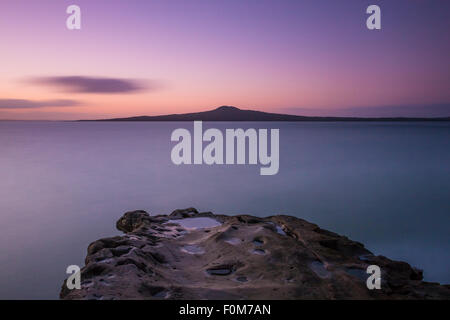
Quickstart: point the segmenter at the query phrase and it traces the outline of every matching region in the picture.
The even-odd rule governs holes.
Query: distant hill
[[[202,121],[450,121],[450,117],[442,118],[368,118],[346,117],[311,117],[294,115],[271,113],[249,110],[242,110],[238,108],[230,106],[222,106],[212,110],[203,112],[180,114],[175,114],[155,116],[138,116],[134,117],[94,120],[81,120],[84,121],[197,121],[195,120]]]

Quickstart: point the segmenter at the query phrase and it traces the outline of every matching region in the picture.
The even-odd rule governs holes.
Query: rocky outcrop
[[[61,299],[450,299],[450,289],[448,285],[422,282],[422,271],[414,268],[404,262],[394,261],[382,256],[375,256],[360,243],[321,228],[304,220],[289,216],[275,216],[264,218],[244,215],[234,216],[216,215],[212,213],[200,213],[194,208],[174,211],[171,215],[151,216],[144,211],[127,212],[117,222],[117,227],[125,235],[97,240],[89,245],[85,265],[81,272],[81,289],[69,290],[64,282],[60,295]],[[365,284],[369,275],[365,271],[370,264],[381,267],[381,290],[369,290]]]

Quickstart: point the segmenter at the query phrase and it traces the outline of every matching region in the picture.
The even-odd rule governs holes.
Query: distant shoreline
[[[203,112],[179,114],[174,114],[151,116],[137,116],[120,118],[100,119],[66,120],[28,120],[6,119],[0,119],[0,121],[13,121],[68,122],[187,122],[194,121],[217,122],[450,122],[450,116],[444,117],[349,117],[315,116],[305,116],[286,114],[271,113],[252,110],[243,110],[235,107],[227,106],[223,106],[212,110]]]
[[[450,117],[424,118],[402,117],[329,117],[303,116],[272,113],[250,110],[243,110],[235,107],[227,106],[223,106],[209,111],[195,113],[177,114],[162,115],[156,116],[140,116],[120,118],[89,120],[77,120],[80,121],[92,121],[101,122],[105,121],[112,122],[166,122],[195,121],[225,122],[229,121],[236,122],[409,122],[413,121],[424,122],[450,121]]]
[[[109,119],[87,120],[10,120],[13,121],[24,121],[69,122],[187,122],[194,121],[217,122],[450,122],[450,117],[442,118],[363,118],[347,119],[345,118],[329,119],[325,117],[318,119],[294,120],[204,120],[200,119],[196,120],[131,120],[126,118],[124,119]]]

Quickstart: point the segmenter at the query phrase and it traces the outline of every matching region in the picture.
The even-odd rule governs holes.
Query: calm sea
[[[84,265],[87,245],[98,238],[119,234],[115,229],[115,222],[126,210],[143,209],[153,214],[168,213],[175,209],[193,206],[200,210],[226,214],[251,214],[259,216],[286,214],[297,216],[363,243],[374,253],[405,261],[424,270],[425,280],[450,283],[450,123],[388,123],[203,123],[204,128],[280,128],[280,172],[274,176],[260,176],[258,166],[174,166],[169,155],[174,144],[169,140],[173,130],[181,126],[192,130],[192,123],[108,122],[0,122],[0,299],[53,299],[58,297],[67,266],[73,264]]]

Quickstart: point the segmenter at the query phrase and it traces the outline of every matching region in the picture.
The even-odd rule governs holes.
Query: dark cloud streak
[[[72,76],[59,76],[55,77],[42,77],[31,79],[31,82],[35,84],[58,87],[62,88],[65,92],[77,93],[100,94],[116,94],[133,93],[147,90],[157,90],[159,86],[154,83],[144,83],[142,81],[131,79],[110,78],[98,77]]]
[[[0,109],[32,109],[36,108],[57,107],[69,107],[78,106],[80,102],[73,100],[64,100],[66,99],[58,100],[37,100],[15,99],[0,99]]]

